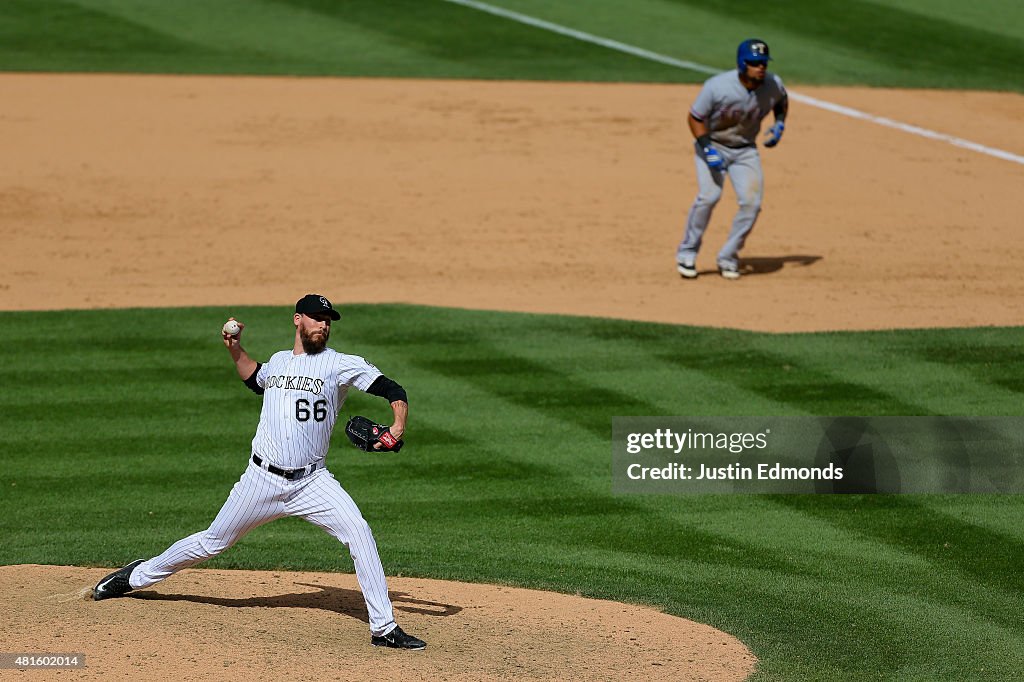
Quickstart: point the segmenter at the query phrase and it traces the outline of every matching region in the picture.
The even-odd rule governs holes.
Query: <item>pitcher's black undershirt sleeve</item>
[[[260,387],[257,381],[257,376],[262,365],[262,363],[257,363],[256,369],[248,378],[244,380],[245,385],[251,390],[258,395],[264,395],[264,388]]]
[[[382,374],[367,388],[366,393],[384,398],[391,402],[399,401],[408,402],[406,392],[402,386]]]

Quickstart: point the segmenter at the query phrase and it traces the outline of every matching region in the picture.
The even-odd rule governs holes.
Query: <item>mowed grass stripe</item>
[[[661,413],[724,414],[738,401],[759,414],[862,414],[885,415],[969,414],[988,415],[1020,413],[1016,396],[1022,380],[1019,373],[1005,373],[1004,363],[1024,365],[1024,332],[1019,328],[950,329],[858,334],[831,333],[770,335],[719,329],[710,337],[700,328],[639,325],[623,334],[621,322],[592,320],[586,329],[577,332],[572,348],[580,350],[579,357],[596,358],[583,370],[591,382],[620,381],[621,391],[637,390],[651,401],[657,400]],[[513,338],[506,338],[502,344],[530,352]]]
[[[212,3],[189,0],[161,6],[130,0],[79,0],[59,3],[59,12],[46,12],[28,0],[13,0],[0,6],[0,65],[4,70],[29,70],[349,76],[678,82],[687,78],[674,69],[478,15],[466,14],[442,2],[411,0],[372,1],[292,0],[243,2],[239,0]],[[137,35],[152,37],[152,48]]]
[[[973,81],[988,83],[995,89],[1007,89],[1006,56],[1024,57],[1024,45],[1019,36],[1007,36],[991,30],[975,28],[956,21],[906,11],[896,7],[864,0],[824,0],[780,3],[776,10],[770,13],[760,12],[764,5],[754,0],[735,0],[718,8],[720,14],[734,16],[738,13],[757,16],[761,34],[781,30],[802,35],[847,53],[861,52],[861,59],[876,64],[877,68],[890,69],[894,64],[913,71],[917,80],[925,74],[935,87],[950,87],[964,76],[969,67]],[[677,4],[699,7],[708,6],[700,0],[669,0]],[[993,14],[993,24],[999,23]]]
[[[983,349],[1012,348],[1020,329],[949,330],[807,335],[769,335],[621,321],[397,306],[345,306],[332,345],[367,357],[408,388],[413,406],[408,448],[398,456],[367,457],[336,436],[329,464],[374,527],[388,572],[522,585],[646,603],[726,629],[744,639],[758,654],[764,679],[862,679],[896,674],[929,679],[977,679],[980,667],[999,680],[1019,669],[1021,645],[1016,565],[1024,537],[1016,523],[1024,506],[1017,496],[901,497],[616,497],[610,494],[610,416],[647,411],[656,414],[894,414],[905,410],[932,411],[945,400],[893,385],[892,376],[912,387],[958,387],[965,412],[1019,414],[1019,395],[1003,386],[1022,380],[1021,363],[985,365]],[[0,340],[6,350],[0,375],[17,379],[3,397],[15,410],[0,410],[11,469],[0,498],[0,562],[111,565],[162,551],[169,543],[208,525],[244,468],[261,401],[242,387],[218,338],[221,321],[232,313],[247,323],[246,347],[260,359],[292,343],[290,316],[282,307],[0,313]],[[349,559],[333,539],[302,521],[284,520],[256,530],[209,567],[351,570]],[[381,400],[355,393],[345,411],[388,416]],[[837,397],[826,388],[852,385],[860,392]],[[961,352],[980,369],[965,372],[958,362]],[[863,367],[884,358],[888,372]]]
[[[750,0],[721,6],[695,0],[638,0],[630,3],[628,14],[615,0],[591,0],[586,3],[552,3],[541,0],[496,0],[487,4],[680,59],[727,69],[734,65],[736,43],[755,35],[769,41],[776,59],[776,69],[792,84],[856,84],[907,87],[971,88],[1020,91],[1021,85],[1005,77],[1005,54],[1021,56],[1024,45],[1024,23],[1002,20],[1006,13],[1018,17],[1024,10],[990,0],[971,7],[946,7],[941,17],[930,13],[925,0],[913,0],[902,7],[876,2],[812,2],[808,0],[787,3],[770,17]]]
[[[692,367],[681,364],[677,360],[701,349],[707,340],[697,328],[641,325],[630,327],[626,333],[620,321],[592,319],[582,328],[559,327],[556,320],[549,329],[542,325],[532,329],[527,344],[512,334],[495,340],[502,349],[524,355],[534,362],[549,362],[568,374],[570,380],[625,394],[633,404],[619,404],[615,416],[662,414],[717,415],[739,402],[759,414],[788,414],[787,406],[766,398],[733,376],[716,374],[699,365]],[[721,330],[718,342],[728,347],[743,347],[747,333]],[[562,348],[561,355],[551,356],[551,348]],[[572,336],[572,344],[562,345],[567,334]],[[730,396],[727,401],[718,400],[721,395]],[[667,364],[672,371],[664,371]]]
[[[860,335],[832,334],[793,335],[782,358],[788,373],[802,366],[816,372],[832,373],[838,358],[842,358],[842,379],[857,385],[882,387],[893,400],[893,407],[902,404],[907,414],[964,414],[995,415],[1020,413],[1014,405],[1018,400],[1020,376],[1003,373],[1004,364],[1014,364],[1024,359],[1019,348],[1006,342],[1021,336],[1020,329],[923,331],[908,335],[897,332],[877,332],[872,334],[873,343],[866,343]],[[754,341],[756,348],[765,345],[776,351],[778,347],[773,338],[769,337]],[[989,335],[1002,341],[986,341]]]
[[[1022,626],[1017,616],[1003,608],[1007,599],[1017,604],[1021,597],[1013,586],[1014,574],[1008,561],[1019,545],[1019,537],[986,532],[970,524],[945,522],[952,517],[940,511],[924,509],[920,501],[901,498],[901,506],[875,507],[876,498],[839,498],[835,505],[821,498],[794,496],[770,496],[746,502],[738,509],[715,508],[702,515],[698,509],[688,509],[686,519],[716,528],[727,539],[741,538],[751,543],[750,551],[776,557],[776,567],[769,572],[798,588],[803,583],[817,586],[825,597],[832,593],[831,584],[842,583],[845,590],[857,594],[887,592],[880,602],[908,593],[917,599],[958,608],[966,619],[987,620],[994,626],[1018,632]],[[1000,543],[999,585],[979,578],[969,558],[987,543]],[[766,563],[742,561],[730,568],[767,568]],[[787,621],[792,617],[783,610],[764,616]],[[986,572],[993,567],[976,555],[973,560]],[[723,570],[730,564],[709,560]],[[958,538],[972,538],[968,548]],[[701,498],[698,504],[704,505],[709,498]],[[750,527],[756,517],[756,531]],[[961,544],[952,550],[952,542]]]
[[[930,506],[935,506],[945,513],[951,514],[966,522],[1013,537],[1020,537],[1020,521],[1017,515],[1017,496],[992,495],[981,498],[974,496],[949,498],[939,496],[937,503],[927,499],[921,503]]]
[[[901,342],[903,350],[916,356],[923,361],[946,367],[954,364],[962,374],[972,376],[976,382],[990,386],[989,395],[999,394],[1001,400],[1008,402],[1012,399],[1008,394],[1012,394],[1019,401],[1024,392],[1024,377],[1019,373],[1006,371],[1007,366],[1019,366],[1024,364],[1024,328],[1007,328],[980,330],[975,334],[970,334],[970,330],[950,330],[944,335],[925,335],[912,346],[908,346],[905,339]],[[957,343],[949,343],[950,337],[959,339]]]
[[[8,0],[0,4],[0,69],[13,70],[369,76],[554,80],[700,82],[706,74],[675,68],[585,43],[440,0],[346,0],[223,0],[213,3],[191,0],[163,4],[129,0]],[[589,0],[585,3],[552,3],[541,0],[502,0],[491,4],[678,59],[725,69],[733,66],[735,45],[744,38],[759,35],[773,46],[778,71],[792,84],[856,84],[897,87],[938,87],[1023,91],[1020,80],[1007,76],[1007,67],[1024,57],[1023,8],[992,0],[956,6],[945,0],[934,15],[925,0],[882,3],[796,0],[767,12],[749,0],[720,5],[692,0],[635,0],[627,5],[613,0]]]
[[[964,620],[986,621],[992,626],[1020,634],[1024,629],[1020,619],[1004,608],[1007,602],[1020,602],[1019,588],[1013,578],[1012,557],[1019,556],[1020,534],[994,532],[964,521],[944,509],[934,508],[926,496],[904,496],[895,500],[882,497],[855,499],[843,497],[836,501],[814,502],[800,496],[771,496],[770,502],[791,513],[783,516],[785,526],[798,534],[801,528],[826,528],[827,541],[816,546],[808,560],[821,565],[821,578],[838,579],[864,590],[885,589],[893,596],[908,596],[962,610]],[[808,533],[804,545],[805,549],[815,535]],[[783,522],[777,521],[769,526],[776,529]],[[792,512],[801,515],[803,519],[792,519]],[[776,518],[778,513],[767,513],[766,518]]]
[[[310,69],[311,73],[330,72],[352,62],[353,58],[366,60],[377,59],[383,64],[412,62],[420,56],[414,48],[396,43],[377,32],[368,32],[320,12],[310,11],[269,0],[219,0],[213,3],[202,0],[178,0],[173,3],[151,3],[132,0],[76,0],[77,4],[126,22],[171,36],[180,41],[220,54],[238,66],[264,64],[273,73],[287,72],[291,69]]]
[[[974,0],[968,4],[958,0],[875,0],[875,3],[912,14],[942,19],[951,23],[968,26],[1019,40],[1024,40],[1024,3],[1008,3],[1003,0]]]
[[[31,0],[6,0],[0,4],[0,67],[5,70],[100,71],[124,71],[131,72],[192,70],[205,63],[222,63],[234,57],[214,47],[199,45],[177,37],[162,27],[153,28],[127,18],[64,0],[48,0],[42,3]],[[178,64],[177,68],[166,68],[171,64]]]
[[[897,548],[918,554],[933,564],[961,572],[976,582],[1015,591],[1019,586],[1019,580],[1012,568],[1024,554],[1024,543],[1018,534],[999,533],[959,519],[941,510],[930,507],[918,501],[917,496],[875,496],[847,503],[842,496],[822,504],[812,497],[790,496],[774,496],[773,501],[846,528]],[[852,507],[862,509],[872,505],[877,512],[866,519],[847,513]]]

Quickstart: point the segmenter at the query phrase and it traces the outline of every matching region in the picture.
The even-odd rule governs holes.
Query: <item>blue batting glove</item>
[[[703,144],[704,140],[699,140],[695,143],[697,149],[703,157],[709,168],[713,170],[717,170],[723,168],[724,160],[720,153],[711,145],[709,140]]]
[[[698,137],[695,142],[696,149],[700,153],[711,170],[718,170],[722,168],[724,164],[723,156],[711,145],[711,138],[709,134],[705,134]]]
[[[782,121],[778,121],[765,133],[764,146],[770,148],[776,146],[780,140],[783,134],[786,125]]]
[[[724,161],[720,153],[712,147],[708,146],[702,150],[707,164],[710,169],[715,170],[721,169],[723,167]]]

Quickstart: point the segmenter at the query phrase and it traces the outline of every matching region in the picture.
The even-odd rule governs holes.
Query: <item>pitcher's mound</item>
[[[116,599],[92,602],[90,587],[110,571],[105,569],[30,565],[0,566],[0,592],[7,595],[4,649],[10,652],[85,655],[86,671],[64,671],[73,678],[201,680],[445,679],[449,680],[582,678],[593,679],[740,680],[751,674],[757,659],[738,639],[710,627],[644,607],[518,588],[394,577],[388,579],[397,620],[406,631],[427,641],[429,647],[420,653],[371,647],[365,605],[353,574],[186,570],[163,583]]]

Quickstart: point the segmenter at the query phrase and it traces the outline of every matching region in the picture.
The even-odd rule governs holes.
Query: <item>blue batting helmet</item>
[[[750,61],[767,61],[771,59],[768,45],[763,40],[752,38],[744,41],[738,46],[737,53],[737,65],[740,71],[745,71],[745,62]]]

